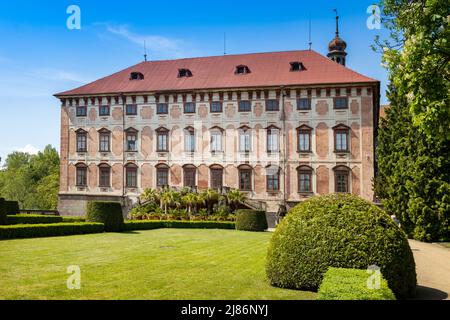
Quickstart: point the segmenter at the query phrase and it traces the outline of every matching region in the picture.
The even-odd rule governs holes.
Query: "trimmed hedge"
[[[125,230],[129,231],[138,230],[149,230],[163,228],[181,228],[214,229],[235,229],[235,222],[226,222],[204,221],[180,221],[158,220],[154,221],[146,220],[140,220],[138,221],[125,221]]]
[[[47,224],[58,223],[63,222],[63,218],[59,216],[34,215],[21,214],[19,215],[9,215],[7,218],[7,225],[22,224]]]
[[[86,218],[85,217],[77,216],[62,216],[62,221],[65,222],[86,222]]]
[[[38,224],[34,225],[26,224],[20,225],[0,226],[0,239],[30,238],[41,237],[63,236],[83,234],[100,233],[104,232],[104,225],[101,223],[57,223],[55,224]]]
[[[266,218],[266,214],[264,211],[260,211],[248,209],[240,209],[242,210],[237,210],[236,215],[236,229],[246,231],[264,231],[268,229],[267,219]]]
[[[20,211],[20,210],[18,201],[5,201],[5,206],[7,215],[15,215],[21,212]]]
[[[318,300],[395,300],[395,296],[389,288],[386,280],[381,276],[379,289],[370,289],[367,284],[368,280],[371,275],[365,270],[338,268],[329,268],[324,277],[318,291]]]
[[[267,276],[271,284],[279,287],[306,290],[317,290],[328,268],[333,267],[365,269],[372,265],[379,266],[390,287],[397,298],[407,298],[413,296],[416,284],[415,262],[405,234],[392,220],[389,215],[370,202],[356,196],[347,194],[333,194],[312,198],[301,203],[291,210],[276,229],[269,244],[266,268]]]
[[[0,225],[6,225],[7,223],[7,215],[6,211],[5,202],[4,198],[0,198]]]
[[[105,224],[105,231],[110,232],[121,232],[124,228],[124,221],[122,213],[122,208],[120,202],[105,202],[89,201],[87,205],[87,209],[86,222],[97,222]]]

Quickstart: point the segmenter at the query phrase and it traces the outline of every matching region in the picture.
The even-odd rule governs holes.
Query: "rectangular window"
[[[348,189],[348,176],[349,178],[348,172],[344,171],[336,171],[335,176],[336,192],[346,193],[349,192]]]
[[[157,187],[164,187],[168,186],[168,169],[166,168],[158,168],[157,171]]]
[[[242,169],[240,170],[239,171],[239,187],[241,190],[248,191],[252,190],[252,181],[251,183],[252,175],[251,170],[247,169]]]
[[[249,131],[244,131],[246,132],[241,132],[239,136],[239,151],[242,152],[250,152],[251,150],[251,135]]]
[[[311,110],[311,99],[307,98],[301,98],[297,99],[297,110]]]
[[[76,109],[76,116],[79,117],[86,117],[87,115],[87,107],[85,106],[77,106]]]
[[[128,151],[132,152],[137,151],[137,135],[133,133],[128,133],[126,139],[127,137],[127,147],[126,151]]]
[[[334,98],[334,109],[348,109],[348,101],[347,97],[338,97]]]
[[[251,102],[247,100],[242,100],[244,101],[239,101],[239,105],[238,110],[240,112],[251,112]]]
[[[279,173],[274,173],[276,174],[268,174],[267,177],[267,191],[279,191],[280,187],[280,183],[279,185],[280,176]]]
[[[188,152],[195,152],[195,135],[194,131],[187,131],[185,134],[185,151]]]
[[[195,187],[196,185],[195,177],[196,175],[196,170],[192,168],[188,168],[184,169],[184,186],[187,187]]]
[[[312,176],[311,171],[305,171],[299,171],[298,177],[299,181],[299,192],[303,193],[312,192],[312,182],[311,184]]]
[[[158,103],[157,106],[157,114],[168,114],[168,104],[166,103]]]
[[[211,169],[211,188],[216,189],[221,189],[223,185],[223,170],[221,169]]]
[[[336,130],[335,133],[335,151],[338,152],[347,152],[348,150],[348,131],[344,130]]]
[[[127,167],[126,170],[126,187],[129,188],[136,188],[137,186],[137,168],[133,167]]]
[[[101,133],[100,136],[100,152],[110,152],[110,134],[108,133]]]
[[[274,99],[271,99],[266,101],[266,111],[279,111],[279,101]]]
[[[298,133],[298,151],[301,152],[309,152],[311,151],[310,144],[311,136],[311,132],[306,130],[299,130]]]
[[[81,166],[76,168],[76,186],[83,187],[85,187],[87,184],[87,167],[81,167]]]
[[[194,102],[186,102],[184,105],[184,113],[195,113],[196,111],[196,106]]]
[[[103,105],[99,107],[99,115],[102,116],[109,116],[110,114],[110,106],[108,105]]]
[[[158,132],[157,135],[157,151],[160,152],[167,152],[168,150],[168,132]]]
[[[77,141],[77,152],[87,152],[87,134],[85,133],[78,133],[76,137]]]
[[[135,104],[128,104],[130,105],[126,105],[126,115],[137,115],[137,105]]]
[[[210,103],[212,104],[211,105],[210,107],[211,113],[222,113],[222,102],[218,101],[214,101]]]
[[[99,170],[99,186],[102,187],[110,187],[110,167],[106,167],[100,167]]]
[[[214,152],[218,152],[222,151],[222,133],[218,132],[213,132],[211,135],[211,151]]]
[[[277,129],[268,129],[267,134],[267,152],[270,153],[279,152],[279,130]]]

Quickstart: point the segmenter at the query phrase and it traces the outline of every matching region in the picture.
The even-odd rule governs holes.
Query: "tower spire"
[[[335,31],[336,37],[339,37],[339,18],[337,9],[332,10],[335,12],[336,16],[336,33]]]
[[[147,53],[146,42],[144,39],[144,61],[147,62]]]
[[[337,9],[333,9],[336,15],[336,25],[335,38],[329,43],[328,47],[328,51],[329,51],[327,55],[330,59],[344,66],[345,66],[346,62],[346,58],[347,54],[345,50],[346,50],[347,45],[345,41],[339,37],[339,18],[338,14]]]

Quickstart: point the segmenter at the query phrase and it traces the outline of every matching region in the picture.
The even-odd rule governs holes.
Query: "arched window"
[[[211,166],[210,167],[210,186],[213,190],[214,189],[220,190],[223,186],[223,167],[219,165],[213,165]]]
[[[297,128],[297,135],[298,141],[297,148],[298,152],[303,153],[301,152],[306,153],[311,152],[311,136],[312,128],[306,125],[303,125]]]
[[[270,165],[266,167],[266,187],[268,192],[276,192],[280,190],[280,168],[274,165]]]
[[[344,124],[340,124],[334,127],[333,126],[334,136],[334,146],[335,152],[344,153],[349,151],[349,134],[350,128]]]
[[[312,181],[313,170],[310,166],[302,165],[304,166],[300,166],[297,168],[298,178],[298,192],[301,193],[311,193],[313,192]]]
[[[195,152],[195,129],[192,127],[190,126],[184,129],[185,148],[185,152]]]
[[[138,169],[137,165],[133,163],[130,163],[125,166],[126,180],[126,187],[129,188],[137,188],[137,173]]]
[[[156,167],[157,174],[156,175],[156,184],[158,188],[164,188],[169,186],[169,166],[166,164],[157,164]]]
[[[167,128],[161,127],[157,129],[156,128],[157,138],[157,152],[168,152],[169,150],[169,131]]]
[[[189,164],[183,166],[183,176],[184,186],[187,187],[194,188],[196,185],[196,174],[197,168],[193,165],[189,165]]]
[[[242,165],[238,167],[239,175],[239,189],[243,191],[251,191],[252,189],[252,174],[253,170],[251,166],[246,165]]]
[[[98,166],[99,168],[99,187],[110,187],[111,185],[110,181],[112,180],[110,178],[111,174],[111,169],[110,165],[106,164],[107,163],[103,163]]]
[[[243,126],[238,129],[239,136],[239,151],[247,153],[251,152],[251,129],[247,126]]]
[[[76,164],[76,186],[79,187],[86,187],[87,185],[87,165],[83,163],[80,163]]]
[[[86,131],[82,129],[78,129],[76,132],[76,148],[77,152],[87,152],[87,131]]]
[[[274,153],[279,152],[279,133],[280,129],[275,126],[272,125],[267,128],[267,152],[270,153]]]
[[[335,192],[340,193],[346,193],[350,192],[349,178],[351,170],[351,169],[345,166],[341,165],[334,168],[335,188]]]
[[[137,144],[138,130],[135,129],[130,127],[126,131],[125,129],[126,141],[126,151],[130,152],[134,152],[137,151]]]
[[[223,129],[219,127],[214,127],[210,129],[210,138],[211,136],[210,143],[210,149],[212,153],[221,152],[223,151]]]
[[[111,131],[105,128],[101,128],[103,129],[98,130],[99,136],[99,151],[102,152],[110,152],[110,145]]]

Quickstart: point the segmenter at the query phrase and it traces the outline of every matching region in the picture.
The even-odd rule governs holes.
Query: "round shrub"
[[[103,202],[89,201],[87,205],[87,209],[86,222],[99,222],[105,224],[105,231],[110,232],[116,232],[123,231],[124,227],[124,220],[123,218],[121,204],[117,202]]]
[[[0,225],[6,225],[8,223],[7,218],[7,214],[6,209],[5,202],[4,198],[0,198]]]
[[[345,194],[334,194],[312,198],[303,202],[292,209],[278,226],[269,244],[266,268],[267,275],[271,284],[278,287],[316,291],[329,267],[365,269],[373,265],[380,267],[382,275],[388,282],[390,288],[399,299],[410,297],[414,294],[416,283],[415,262],[405,234],[392,220],[390,216],[373,204],[356,196]]]
[[[236,230],[253,231],[265,231],[268,227],[267,222],[266,215],[264,211],[260,211],[247,209],[242,209],[237,211],[236,216]]]

